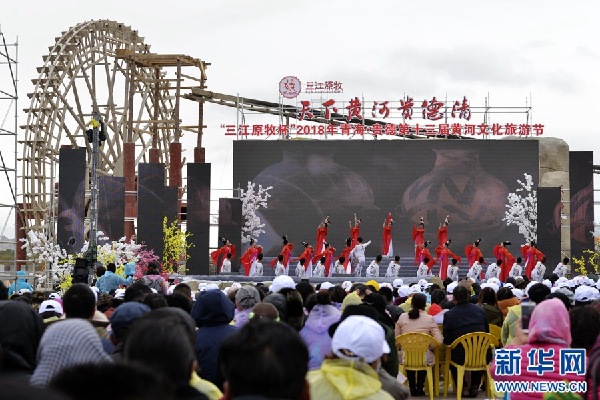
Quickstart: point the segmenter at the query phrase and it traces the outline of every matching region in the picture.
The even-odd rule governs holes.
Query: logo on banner
[[[291,99],[296,97],[300,94],[301,90],[301,82],[297,77],[293,76],[285,76],[279,83],[279,91],[282,96],[286,98]]]

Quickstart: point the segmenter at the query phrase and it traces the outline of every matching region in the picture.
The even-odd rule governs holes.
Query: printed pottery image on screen
[[[479,158],[479,152],[475,150],[444,150],[432,149],[436,156],[433,169],[412,183],[404,193],[401,206],[402,211],[413,223],[417,223],[423,215],[427,221],[443,221],[446,215],[451,215],[452,228],[473,235],[480,235],[503,228],[505,224],[497,217],[504,213],[508,189],[504,183],[494,176],[482,169]]]
[[[412,225],[424,216],[426,228],[425,239],[437,241],[437,227],[450,214],[449,237],[456,252],[477,238],[482,237],[482,252],[490,255],[494,245],[505,240],[522,244],[522,238],[515,226],[507,227],[503,220],[508,193],[515,190],[516,181],[527,171],[537,182],[539,174],[538,141],[528,140],[281,140],[276,141],[240,140],[234,142],[233,186],[245,187],[249,181],[264,187],[273,186],[267,208],[257,212],[265,226],[259,241],[269,257],[280,252],[283,234],[295,245],[294,256],[304,240],[315,245],[317,227],[328,214],[332,221],[328,228],[327,240],[339,251],[344,248],[354,214],[361,218],[360,233],[365,241],[371,240],[370,255],[382,250],[382,224],[391,211],[394,222],[392,233],[395,253],[403,256],[415,252],[411,234]]]

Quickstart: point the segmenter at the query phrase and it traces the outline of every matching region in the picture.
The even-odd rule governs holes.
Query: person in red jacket
[[[314,252],[313,246],[303,240],[302,244],[304,245],[304,250],[299,257],[294,258],[290,261],[297,262],[304,257],[305,260],[305,277],[309,278],[312,277],[312,267],[313,265],[312,260]]]
[[[531,279],[531,273],[536,264],[544,258],[544,254],[537,249],[537,243],[533,240],[527,245],[523,245],[521,248],[521,252],[523,256],[525,263],[525,275]]]
[[[221,269],[223,261],[225,260],[228,253],[232,253],[232,259],[236,254],[236,250],[235,246],[230,243],[228,239],[223,237],[219,239],[223,245],[218,249],[212,252],[211,253],[211,258],[214,266],[218,266],[219,274]],[[218,264],[220,257],[221,259],[221,264]]]
[[[315,248],[315,252],[318,253],[322,252],[325,249],[324,244],[326,241],[326,239],[328,231],[328,226],[330,222],[329,217],[330,216],[326,216],[326,218],[319,225],[317,229],[317,235]]]
[[[510,241],[504,241],[494,247],[494,254],[496,259],[502,260],[500,276],[500,281],[505,282],[509,275],[511,269],[515,261],[515,259],[507,248],[511,243]]]
[[[330,272],[332,264],[332,260],[333,260],[336,249],[328,244],[330,243],[325,242],[324,244],[325,248],[324,251],[318,254],[313,257],[313,264],[323,257],[325,257],[325,265],[324,263],[325,271],[325,276],[330,278]]]
[[[289,276],[289,263],[291,256],[291,252],[293,248],[293,244],[289,242],[286,235],[282,236],[283,241],[283,245],[282,249],[279,254],[283,256],[283,265],[285,269],[285,274]],[[277,263],[277,259],[273,259],[270,263],[270,267],[274,268],[276,263]]]
[[[346,241],[346,246],[342,251],[340,257],[344,257],[344,263],[343,261],[344,270],[348,272],[345,273],[350,273],[349,261],[350,261],[350,254],[353,248],[352,245],[352,241],[349,237]]]
[[[244,254],[240,257],[240,261],[244,269],[245,275],[249,276],[252,264],[257,261],[258,254],[262,254],[262,246],[258,245],[255,239],[251,238],[249,247]]]
[[[351,221],[349,221],[350,229],[351,249],[352,249],[357,245],[358,241],[357,240],[359,236],[360,238],[360,225],[362,221],[362,220],[357,218],[356,213],[354,215],[354,225],[353,227]]]
[[[418,253],[417,257],[418,261],[417,267],[427,258],[430,260],[427,262],[428,268],[428,273],[430,273],[432,268],[435,263],[435,261],[427,247],[431,242],[432,241],[425,241],[422,245],[418,247]]]
[[[479,250],[479,245],[481,241],[481,239],[477,239],[473,244],[468,244],[465,248],[465,254],[467,258],[469,268],[477,261],[478,261],[480,257],[483,257],[483,255],[480,249]]]
[[[393,222],[391,211],[387,217],[383,224],[382,243],[382,255],[388,258],[393,257],[392,232],[392,228]]]
[[[440,224],[440,226],[438,229],[438,247],[443,248],[444,244],[448,241],[448,231],[449,219],[449,215],[447,215],[445,219],[443,224]]]
[[[445,280],[447,277],[448,264],[449,266],[451,259],[457,259],[460,264],[461,258],[452,252],[449,247],[451,242],[450,238],[444,245],[440,252],[437,254],[437,258],[436,263],[438,262],[440,263],[439,274],[440,279]]]
[[[421,216],[419,226],[413,225],[412,234],[412,239],[415,244],[415,258],[414,263],[418,266],[422,261],[422,257],[420,257],[420,249],[423,247],[425,230],[424,220]],[[432,259],[432,257],[429,258]]]

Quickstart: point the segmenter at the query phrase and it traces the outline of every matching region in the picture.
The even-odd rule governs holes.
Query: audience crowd
[[[434,358],[436,346],[450,346],[463,335],[476,332],[498,333],[494,348],[480,351],[488,363],[493,381],[516,380],[499,373],[494,353],[498,349],[519,349],[524,356],[532,349],[551,350],[557,364],[561,349],[586,349],[587,375],[561,375],[557,369],[541,376],[527,369],[528,356],[521,357],[521,380],[587,381],[588,391],[569,396],[592,399],[600,394],[600,283],[585,277],[565,278],[553,277],[540,283],[512,277],[503,283],[494,278],[480,284],[468,279],[456,281],[433,278],[408,285],[396,278],[392,284],[375,282],[334,284],[326,282],[315,285],[283,275],[266,284],[214,283],[191,280],[172,284],[161,277],[159,265],[151,265],[147,276],[137,281],[116,275],[114,264],[96,268],[98,276],[92,287],[78,282],[63,293],[35,291],[21,276],[10,288],[0,281],[0,399],[213,399],[402,399],[426,395],[426,371],[398,372],[408,350],[396,345],[397,336],[419,332],[432,340],[423,363],[431,366],[441,361]],[[472,371],[461,383],[463,397],[477,397],[492,384],[486,371]],[[561,393],[509,393],[503,396],[516,400],[550,398]],[[468,354],[463,346],[453,346],[450,356],[452,363],[463,365]],[[457,369],[451,365],[449,375],[440,380],[458,382]],[[533,307],[532,315],[523,315],[528,305]],[[527,317],[527,330],[522,326]]]

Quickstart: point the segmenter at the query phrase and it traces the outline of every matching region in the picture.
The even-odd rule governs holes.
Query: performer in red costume
[[[293,248],[293,244],[289,242],[286,235],[282,236],[283,242],[283,247],[279,255],[283,255],[283,263],[285,270],[285,274],[289,276],[289,261],[291,257],[291,252]],[[277,262],[277,258],[275,258],[268,264],[273,268],[274,268]]]
[[[478,261],[480,257],[484,257],[481,251],[478,246],[481,241],[481,239],[477,239],[473,244],[468,244],[465,248],[465,254],[467,258],[469,268],[477,261]]]
[[[504,241],[494,247],[494,254],[496,259],[502,260],[500,276],[500,279],[503,283],[508,277],[511,269],[515,261],[515,259],[507,248],[511,243],[510,241]]]
[[[536,240],[532,240],[529,245],[523,245],[521,248],[521,252],[523,256],[525,263],[525,275],[531,279],[531,273],[536,264],[544,258],[544,254],[537,249],[537,245],[535,241]]]
[[[413,225],[412,235],[412,239],[415,244],[415,258],[414,263],[418,266],[422,262],[422,258],[419,257],[420,249],[424,242],[424,235],[425,231],[424,220],[421,216],[419,227]],[[432,257],[429,258],[432,260]]]
[[[244,269],[246,276],[249,276],[252,264],[257,261],[258,254],[262,254],[262,246],[258,245],[256,240],[251,238],[249,247],[244,254],[240,257],[240,261]]]
[[[312,260],[314,252],[313,246],[305,241],[301,243],[304,245],[304,250],[299,257],[294,258],[290,261],[294,262],[298,262],[301,258],[305,258],[305,277],[312,277],[312,267],[313,265]]]
[[[418,247],[417,248],[417,253],[418,251],[417,257],[418,263],[417,261],[416,267],[417,267],[422,263],[425,258],[428,258],[430,260],[427,262],[428,270],[428,274],[431,270],[431,269],[435,263],[434,259],[431,254],[428,248],[426,247],[432,242],[430,241],[426,241]]]
[[[458,260],[460,264],[461,258],[452,252],[449,248],[451,241],[450,239],[445,242],[443,246],[437,255],[437,259],[435,262],[440,262],[439,275],[440,279],[444,280],[447,278],[447,274],[448,266],[453,258]]]
[[[317,229],[317,235],[315,248],[315,252],[317,253],[321,253],[324,249],[324,244],[326,241],[327,234],[328,230],[328,224],[330,223],[329,216],[326,216],[323,222],[320,223]]]
[[[448,230],[449,220],[449,216],[448,214],[445,218],[444,223],[439,225],[438,232],[438,246],[441,250],[444,246],[444,245],[448,240]]]
[[[346,246],[342,251],[340,257],[344,257],[345,259],[343,264],[345,272],[347,273],[351,273],[350,260],[350,254],[353,248],[352,245],[352,241],[349,237],[346,241]]]
[[[324,263],[325,271],[325,277],[331,277],[330,272],[336,249],[328,244],[330,243],[325,242],[324,244],[325,248],[324,251],[314,256],[312,261],[314,263],[323,257],[325,257],[325,265]]]
[[[218,249],[210,253],[214,267],[218,265],[218,270],[220,274],[220,270],[221,272],[222,263],[226,258],[228,253],[231,253],[233,259],[236,254],[236,250],[235,246],[230,243],[227,239],[222,237],[220,240],[223,245]],[[220,257],[221,259],[221,264],[218,264]]]
[[[392,229],[393,221],[391,212],[390,211],[387,217],[383,224],[382,243],[382,253],[383,257],[389,258],[394,256],[393,252],[392,237]]]
[[[350,229],[351,248],[353,249],[356,245],[358,243],[357,240],[360,235],[360,229],[361,219],[358,219],[355,212],[354,217],[354,225],[353,227],[351,221],[349,221]]]

